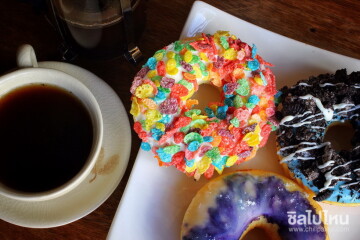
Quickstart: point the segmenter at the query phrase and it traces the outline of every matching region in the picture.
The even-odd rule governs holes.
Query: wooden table
[[[360,59],[360,2],[356,0],[345,0],[337,1],[325,0],[321,1],[305,0],[301,1],[295,0],[245,0],[229,1],[205,0],[210,4],[231,14],[269,30],[312,45],[352,57]],[[39,61],[48,60],[59,60],[59,55],[57,49],[60,43],[54,31],[42,15],[36,13],[26,1],[0,0],[0,75],[16,67],[15,54],[18,46],[24,43],[29,43],[35,48]],[[32,229],[16,226],[0,220],[0,240],[33,239],[39,240],[44,239],[87,239],[96,240],[105,239],[130,174],[140,142],[134,133],[129,164],[126,173],[118,187],[105,203],[86,217],[65,226],[47,229]],[[146,58],[150,57],[154,51],[178,39],[183,25],[194,0],[174,0],[170,1],[150,0],[147,3],[147,27],[140,41],[139,45]],[[132,77],[140,69],[140,65],[136,67],[127,63],[123,58],[110,61],[92,61],[84,59],[78,59],[73,63],[91,71],[110,84],[120,97],[128,111],[130,107],[130,95],[129,90]]]

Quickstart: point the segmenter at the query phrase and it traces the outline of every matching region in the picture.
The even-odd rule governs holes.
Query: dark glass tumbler
[[[140,37],[144,29],[145,23],[145,0],[50,0],[49,2],[56,28],[64,43],[62,47],[63,57],[66,60],[70,60],[79,55],[92,58],[101,59],[110,59],[125,54],[130,62],[129,55],[134,54],[133,59],[136,63],[141,54],[135,43]]]

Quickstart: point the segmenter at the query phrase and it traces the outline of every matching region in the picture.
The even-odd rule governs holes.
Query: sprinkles
[[[160,166],[173,166],[190,176],[198,178],[202,175],[208,178],[212,177],[214,170],[220,174],[224,169],[247,160],[254,155],[258,148],[264,145],[270,133],[274,129],[274,121],[275,107],[274,96],[276,93],[275,78],[268,66],[272,66],[259,56],[255,45],[250,46],[234,36],[225,31],[220,31],[211,36],[203,34],[195,40],[185,41],[177,41],[155,52],[137,74],[131,86],[132,102],[130,113],[134,116],[134,130],[142,140],[140,147],[145,151],[151,151],[155,154]],[[209,103],[204,110],[196,108],[198,101],[191,98],[201,84],[211,84],[221,89],[221,101]],[[279,92],[275,98],[279,99]]]

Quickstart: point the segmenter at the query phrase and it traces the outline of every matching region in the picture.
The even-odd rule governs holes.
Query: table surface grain
[[[360,1],[354,0],[325,0],[321,1],[305,0],[301,1],[295,0],[241,0],[229,1],[205,0],[207,3],[247,21],[279,34],[331,51],[341,54],[360,59]],[[60,42],[54,30],[42,15],[35,11],[28,1],[0,0],[0,75],[17,68],[15,57],[17,49],[21,44],[28,43],[34,47],[39,61],[52,60],[60,60],[58,49]],[[67,225],[48,229],[33,229],[16,226],[0,220],[0,240],[32,239],[40,240],[75,239],[94,239],[98,240],[105,239],[130,174],[140,143],[137,137],[133,134],[131,154],[128,167],[122,181],[108,200],[92,213],[79,220]],[[169,1],[155,0],[147,0],[146,28],[140,40],[139,45],[146,59],[152,55],[154,51],[178,39],[193,2],[192,0],[173,0]],[[109,61],[95,61],[78,58],[73,63],[91,71],[108,83],[117,93],[128,111],[130,107],[130,95],[129,90],[132,78],[141,67],[128,64],[122,57]]]

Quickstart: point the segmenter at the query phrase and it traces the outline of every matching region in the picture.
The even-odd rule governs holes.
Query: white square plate
[[[140,150],[123,196],[108,235],[109,240],[121,239],[126,240],[166,240],[179,239],[182,219],[186,209],[197,190],[208,181],[202,179],[198,183],[179,172],[174,167],[160,168],[150,152]],[[258,52],[265,60],[275,64],[273,70],[277,78],[278,89],[285,85],[290,85],[301,79],[306,79],[310,76],[322,73],[333,73],[338,69],[347,68],[349,72],[360,70],[360,60],[354,59],[327,51],[284,37],[244,21],[202,2],[196,1],[193,6],[184,27],[180,38],[191,37],[200,32],[213,33],[219,30],[228,30],[250,45],[254,43],[258,47]],[[349,216],[349,224],[341,226],[329,225],[329,233],[331,239],[359,239],[360,230],[357,224],[360,220],[360,208],[340,207],[322,204],[324,210],[328,210],[328,215],[340,214]],[[274,133],[272,134],[267,145],[257,153],[255,158],[238,166],[226,169],[226,173],[238,169],[259,169],[271,171],[283,174],[276,154]]]

